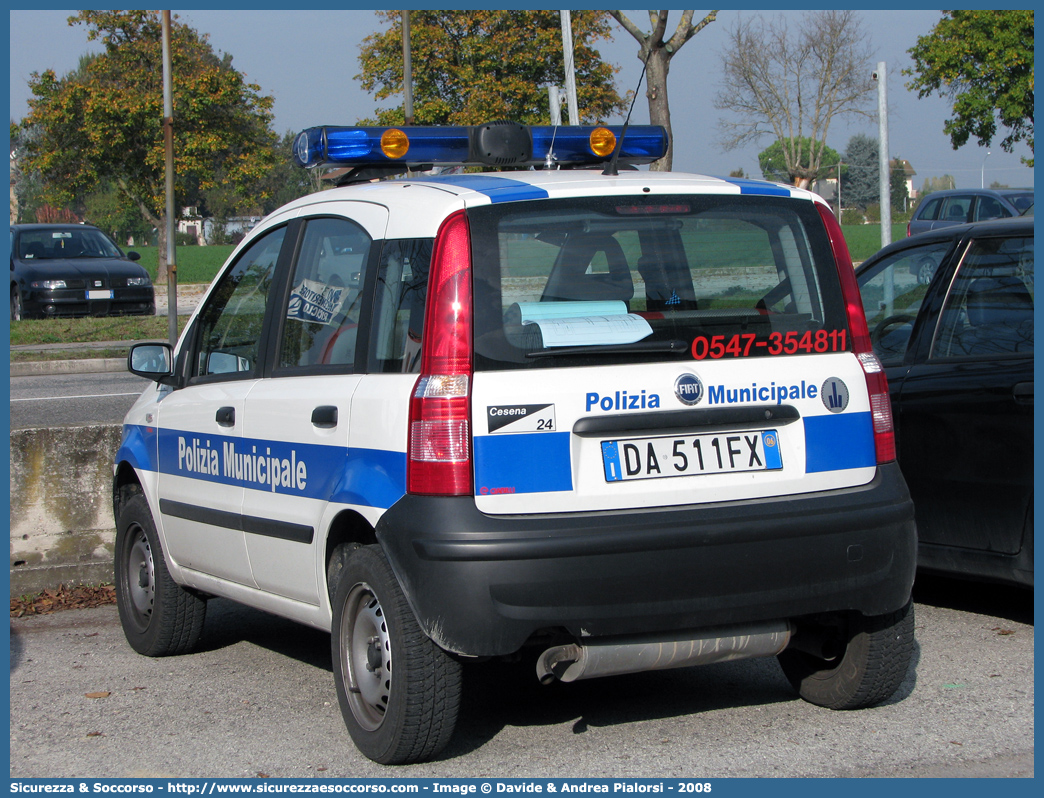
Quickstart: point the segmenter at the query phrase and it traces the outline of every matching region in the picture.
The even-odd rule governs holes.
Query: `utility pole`
[[[886,82],[886,62],[878,62],[874,76],[878,85],[879,134],[879,166],[880,170],[879,181],[881,228],[881,247],[891,244],[891,206],[889,157]]]
[[[562,101],[565,97],[565,93],[561,87],[557,86],[548,86],[549,100],[550,120],[551,126],[559,126],[562,124],[561,113],[561,105]]]
[[[405,125],[409,126],[414,124],[414,118],[412,88],[412,73],[410,27],[410,10],[401,10],[402,26],[402,37],[404,72],[404,113]]]
[[[178,339],[177,318],[177,279],[175,253],[174,214],[175,199],[174,192],[173,127],[172,85],[171,78],[171,44],[170,40],[171,12],[165,9],[162,13],[162,56],[163,116],[162,125],[164,133],[165,159],[166,238],[168,335],[170,344],[174,346]]]
[[[569,125],[580,125],[578,110],[571,29],[571,20],[570,11],[565,10],[560,12],[561,18],[563,47],[565,59],[565,84],[569,113]]]

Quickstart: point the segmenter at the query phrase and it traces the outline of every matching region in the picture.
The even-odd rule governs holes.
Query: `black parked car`
[[[135,252],[124,253],[109,237],[96,227],[80,224],[20,224],[11,226],[11,249],[10,312],[12,320],[63,316],[152,315],[156,312],[153,287],[147,271],[135,262],[141,257]]]
[[[938,229],[885,247],[856,271],[874,350],[885,367],[895,421],[898,457],[915,503],[919,538],[919,568],[926,570],[1033,585],[1033,455],[1034,237],[1032,216]],[[919,284],[909,265],[931,258],[940,265],[928,285]]]

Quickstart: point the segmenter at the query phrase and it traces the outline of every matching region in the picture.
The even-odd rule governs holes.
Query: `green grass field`
[[[229,245],[211,245],[209,246],[189,246],[176,248],[175,253],[178,284],[210,283],[235,247]],[[147,270],[154,282],[157,276],[158,251],[156,247],[148,246],[136,246],[125,248],[138,252],[141,256],[139,263]]]
[[[881,229],[879,224],[870,224],[866,225],[842,225],[842,230],[849,248],[853,261],[860,262],[869,258],[881,248]],[[906,237],[906,223],[892,224],[892,232],[891,241],[895,242]]]

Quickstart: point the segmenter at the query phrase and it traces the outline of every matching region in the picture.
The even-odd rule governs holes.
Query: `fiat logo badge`
[[[677,378],[675,382],[675,393],[680,402],[688,406],[693,406],[697,404],[701,401],[704,390],[701,380],[694,374],[690,373],[684,373]]]

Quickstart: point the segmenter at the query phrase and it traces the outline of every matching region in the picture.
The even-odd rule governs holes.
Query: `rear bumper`
[[[480,514],[471,497],[404,497],[384,514],[376,530],[422,628],[441,646],[456,653],[474,656],[506,655],[518,650],[535,632],[564,630],[575,638],[672,632],[849,610],[875,616],[899,609],[908,602],[916,565],[916,537],[913,506],[897,465],[882,466],[871,483],[857,488],[776,499],[607,513],[495,516]]]

